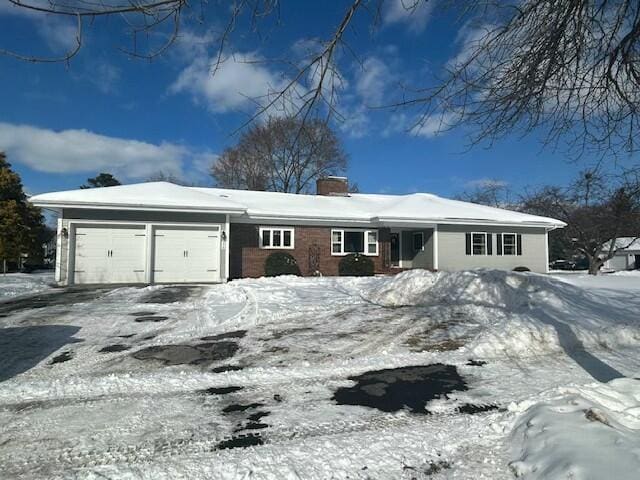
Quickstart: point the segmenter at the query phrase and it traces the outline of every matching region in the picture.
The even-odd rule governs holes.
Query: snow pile
[[[521,309],[527,306],[528,297],[536,288],[532,275],[494,270],[476,270],[456,272],[433,272],[418,269],[408,271],[387,279],[376,289],[365,297],[375,304],[391,307],[444,304],[471,304],[505,308],[512,310]]]
[[[618,276],[640,277],[640,270],[625,270],[623,271],[617,271],[611,274],[611,275]]]
[[[514,459],[510,466],[516,477],[528,480],[549,478],[581,480],[610,478],[618,480],[637,479],[640,462],[640,382],[634,379],[616,379],[607,384],[593,384],[584,386],[558,389],[559,395],[548,402],[537,403],[527,409],[517,422],[511,436],[511,452]],[[519,406],[512,406],[512,410]]]
[[[28,274],[22,273],[0,274],[0,301],[8,299],[19,295],[35,293],[49,289],[54,281],[53,272],[48,271],[46,272]]]
[[[416,306],[441,309],[453,306],[463,310],[479,327],[466,347],[475,354],[489,357],[507,354],[532,355],[596,345],[611,347],[640,345],[640,318],[636,313],[640,303],[627,295],[615,296],[588,290],[548,276],[526,273],[479,269],[470,271],[434,273],[422,270],[412,270],[385,279],[363,296],[373,303],[387,307]]]

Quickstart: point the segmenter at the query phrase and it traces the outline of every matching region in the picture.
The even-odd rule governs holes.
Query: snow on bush
[[[526,410],[519,418],[511,435],[511,453],[513,460],[510,465],[515,476],[526,480],[543,479],[565,479],[580,480],[609,478],[618,480],[637,479],[640,462],[640,381],[625,378],[614,380],[608,383],[558,389],[558,394],[549,401],[537,403],[532,406],[525,404]],[[520,406],[514,405],[509,409],[517,411]]]
[[[576,349],[591,345],[597,345],[610,347],[640,345],[640,320],[628,298],[610,298],[600,293],[595,293],[545,275],[480,269],[460,272],[433,272],[418,270],[404,272],[394,277],[388,277],[362,295],[368,300],[376,304],[389,307],[416,306],[439,308],[454,306],[465,311],[480,327],[466,347],[476,355],[487,356],[539,354],[569,348]]]

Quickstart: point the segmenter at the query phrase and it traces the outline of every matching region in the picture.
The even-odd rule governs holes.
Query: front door
[[[390,237],[390,256],[391,266],[397,267],[399,266],[400,252],[400,234],[397,232],[391,232]]]

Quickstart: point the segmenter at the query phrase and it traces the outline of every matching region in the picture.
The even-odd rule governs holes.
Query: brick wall
[[[314,257],[318,259],[319,266],[318,270],[324,275],[331,276],[338,275],[338,265],[343,256],[331,256],[331,228],[343,228],[339,226],[330,227],[318,226],[294,226],[294,249],[281,249],[294,256],[303,275],[313,275],[315,269],[313,265]],[[264,265],[267,257],[279,249],[259,249],[259,225],[241,224],[230,224],[230,270],[231,278],[252,277],[259,277],[264,275]],[[378,229],[379,255],[370,257],[374,263],[376,273],[386,273],[390,272],[389,261],[390,256],[389,229]]]

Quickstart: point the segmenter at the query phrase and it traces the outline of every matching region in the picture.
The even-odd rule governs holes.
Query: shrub
[[[524,266],[518,266],[514,268],[513,271],[518,272],[530,272],[530,270],[528,267]]]
[[[369,257],[359,254],[350,254],[341,259],[339,266],[339,276],[372,276],[374,273],[374,266],[373,262]]]
[[[265,275],[271,277],[271,276],[286,275],[302,275],[294,257],[286,252],[276,252],[267,257],[265,264]]]

